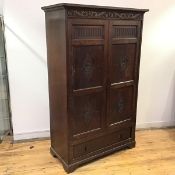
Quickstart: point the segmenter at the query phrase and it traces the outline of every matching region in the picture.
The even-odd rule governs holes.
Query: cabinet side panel
[[[67,110],[67,84],[66,61],[66,51],[65,16],[65,11],[63,10],[55,10],[57,11],[52,11],[46,12],[46,24],[47,46],[48,69],[49,86],[49,90],[50,110],[50,121],[51,141],[51,145],[55,152],[66,162],[67,162]]]

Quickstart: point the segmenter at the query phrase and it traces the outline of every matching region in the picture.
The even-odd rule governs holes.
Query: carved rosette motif
[[[95,11],[92,9],[68,9],[67,13],[68,17],[78,17],[95,18],[107,18],[122,19],[122,20],[125,19],[135,20],[139,20],[143,19],[143,15],[139,13],[133,12],[128,12],[122,13],[124,12],[110,11],[105,10],[107,11],[101,10]]]

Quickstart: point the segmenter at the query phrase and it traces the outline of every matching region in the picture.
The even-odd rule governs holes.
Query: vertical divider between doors
[[[103,129],[105,133],[106,128],[107,116],[107,88],[108,84],[107,86],[108,80],[108,40],[109,36],[108,29],[108,20],[104,20],[104,80],[103,84],[104,90],[103,94],[104,104],[104,108],[103,112],[104,110],[102,125],[102,131]]]
[[[108,128],[108,118],[110,114],[109,115],[110,111],[110,69],[111,65],[110,67],[111,61],[110,62],[111,58],[111,35],[112,31],[110,30],[112,29],[111,26],[111,21],[109,20],[107,20],[107,31],[106,29],[107,35],[107,42],[106,40],[107,46],[107,61],[106,68],[107,70],[106,77],[107,75],[106,80],[106,128]]]

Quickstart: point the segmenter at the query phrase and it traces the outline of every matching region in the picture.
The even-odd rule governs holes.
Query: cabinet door
[[[100,132],[103,130],[105,124],[106,106],[106,75],[107,47],[106,43],[108,35],[107,31],[108,29],[107,24],[108,23],[104,20],[73,19],[68,21],[69,29],[68,33],[69,43],[69,76],[70,74],[69,80],[71,80],[69,85],[71,93],[69,100],[70,104],[70,114],[69,123],[71,127],[71,137],[76,138],[80,138]]]
[[[108,115],[107,122],[109,127],[115,127],[131,123],[131,121],[135,122],[136,108],[137,88],[138,80],[139,58],[139,50],[140,42],[139,38],[140,34],[140,22],[136,21],[112,21],[111,19],[109,26],[109,67],[108,95]]]

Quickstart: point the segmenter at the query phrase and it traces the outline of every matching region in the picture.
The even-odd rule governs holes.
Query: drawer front
[[[73,148],[73,155],[74,159],[75,159],[88,154],[99,150],[107,147],[117,143],[121,142],[130,138],[131,138],[131,128],[126,128],[117,132],[112,133],[105,136],[100,137],[95,139],[88,142],[83,143],[78,145],[75,145]]]

